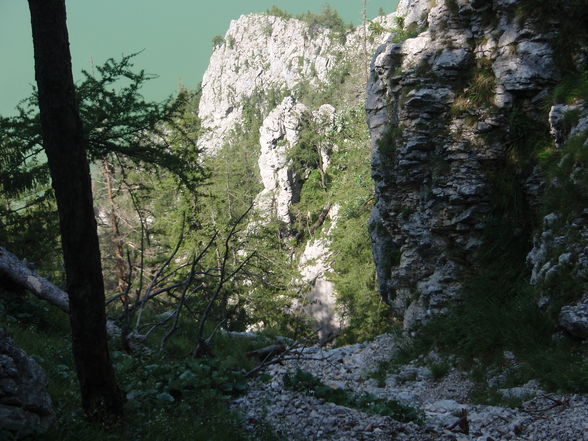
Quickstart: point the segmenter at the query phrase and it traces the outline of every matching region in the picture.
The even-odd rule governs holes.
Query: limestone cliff
[[[584,292],[584,302],[561,310],[562,321],[576,321],[566,327],[577,334],[585,333],[586,309],[586,229],[585,212],[559,223],[558,234],[550,230],[559,213],[547,216],[542,233],[539,220],[546,209],[545,196],[558,185],[539,164],[538,155],[562,155],[561,145],[573,135],[586,137],[583,100],[577,100],[573,128],[568,123],[565,134],[552,125],[550,137],[546,107],[552,104],[552,91],[564,77],[587,69],[585,48],[576,42],[563,44],[562,21],[570,11],[558,15],[529,1],[505,0],[481,1],[444,0],[400,1],[399,10],[405,12],[404,26],[414,23],[423,31],[413,38],[391,38],[377,50],[372,62],[367,95],[367,112],[372,139],[373,169],[377,200],[369,223],[381,294],[403,319],[405,330],[413,330],[433,315],[444,312],[461,297],[466,279],[479,271],[482,256],[489,254],[498,239],[490,237],[493,225],[501,224],[508,233],[499,239],[526,247],[533,270],[532,283],[540,284],[549,272],[566,266],[578,293],[566,300],[578,303]],[[545,303],[557,304],[553,292],[544,288]],[[577,161],[576,174],[583,177],[582,162]],[[577,191],[586,191],[577,178]],[[553,107],[551,114],[567,112]],[[524,256],[516,263],[524,266]]]
[[[232,21],[222,43],[215,47],[202,81],[202,94],[198,112],[201,119],[204,132],[198,143],[204,151],[214,154],[220,149],[232,130],[241,124],[244,103],[257,91],[261,96],[260,101],[255,104],[263,107],[267,102],[267,95],[274,91],[293,91],[306,82],[315,85],[327,82],[329,72],[341,65],[344,58],[356,63],[367,60],[376,47],[385,40],[386,33],[361,26],[342,35],[327,28],[313,25],[298,19],[259,14],[251,14]],[[393,14],[375,19],[381,29],[392,27]],[[273,109],[265,109],[266,115]]]
[[[226,146],[239,130],[259,131],[259,144],[251,147],[251,156],[257,158],[262,189],[253,202],[259,219],[249,228],[255,228],[256,223],[278,221],[284,225],[282,236],[298,266],[299,282],[308,300],[307,311],[315,322],[315,328],[322,338],[327,338],[340,328],[342,320],[335,311],[335,288],[328,274],[332,271],[331,233],[337,223],[338,200],[330,200],[333,191],[327,189],[332,181],[321,183],[324,200],[315,211],[293,214],[293,206],[299,203],[305,182],[317,172],[326,180],[329,173],[332,151],[338,148],[328,133],[342,134],[345,129],[340,121],[349,113],[349,108],[363,107],[370,54],[387,38],[387,30],[395,26],[394,15],[380,17],[355,29],[335,30],[294,18],[275,17],[270,15],[251,14],[232,21],[222,43],[215,48],[203,80],[199,112],[203,130],[198,144],[209,155],[214,156]],[[294,151],[303,148],[315,159],[312,163],[296,164],[291,157]],[[333,96],[321,103],[318,92],[331,86],[335,91]],[[338,91],[332,81],[346,81],[348,92]],[[258,125],[251,124],[247,117],[252,108],[258,117]],[[300,140],[302,132],[316,134],[312,140]],[[362,112],[356,113],[364,126]],[[357,142],[350,148],[359,148],[363,145]],[[320,228],[324,222],[330,224],[325,229]]]

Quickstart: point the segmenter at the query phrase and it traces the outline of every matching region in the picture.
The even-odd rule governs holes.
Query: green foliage
[[[336,33],[343,35],[354,27],[350,24],[345,24],[344,22],[335,9],[327,3],[323,5],[321,12],[318,15],[309,11],[296,17],[297,18],[309,24],[311,28],[326,28]]]
[[[547,174],[552,180],[544,196],[546,212],[556,212],[561,214],[569,220],[581,213],[588,204],[588,174],[587,170],[588,164],[588,149],[586,145],[588,138],[588,132],[584,134],[572,137],[559,149],[549,150],[549,155],[543,155],[543,166]]]
[[[278,17],[285,19],[295,18],[305,22],[310,26],[312,32],[314,32],[320,28],[326,28],[338,34],[343,38],[347,32],[353,29],[352,24],[345,24],[344,22],[335,9],[326,2],[322,7],[321,12],[317,14],[309,11],[295,16],[285,11],[274,5],[265,12],[266,15]]]
[[[451,114],[456,115],[461,115],[470,112],[474,112],[480,109],[489,108],[493,106],[492,100],[494,99],[496,83],[494,74],[486,59],[481,59],[471,70],[465,73],[464,78],[460,78],[459,85],[467,84],[462,93],[454,100],[451,109]]]
[[[239,274],[226,285],[221,294],[222,301],[211,311],[211,322],[223,322],[226,329],[242,331],[249,326],[271,329],[284,335],[306,338],[307,334],[306,324],[292,312],[292,301],[298,295],[295,281],[298,277],[288,244],[284,239],[287,235],[288,226],[278,221],[262,221],[254,210],[238,228],[228,262],[230,269],[238,268],[245,256],[252,256]],[[282,101],[286,91],[269,91],[265,93],[255,92],[244,105],[242,126],[226,138],[226,145],[214,156],[205,158],[204,165],[211,173],[197,212],[193,213],[198,229],[188,232],[185,238],[184,250],[199,249],[215,231],[220,231],[219,240],[212,247],[218,249],[204,258],[206,265],[212,268],[217,266],[218,253],[223,253],[221,245],[227,231],[242,214],[247,211],[262,188],[258,170],[259,131],[264,115]],[[167,218],[170,212],[178,214],[177,208],[169,205],[168,197],[163,199],[168,201]],[[164,228],[169,232],[176,221]],[[157,212],[166,212],[162,206]]]
[[[213,49],[217,49],[216,48],[221,46],[225,43],[224,38],[223,36],[219,35],[215,35],[212,40]]]
[[[368,29],[372,34],[379,35],[383,34],[386,30],[383,25],[379,22],[374,21],[370,21]]]
[[[84,71],[82,81],[76,87],[80,110],[89,143],[88,158],[95,163],[107,159],[130,168],[139,169],[143,175],[153,175],[163,170],[173,176],[177,186],[183,186],[195,196],[206,174],[197,160],[199,153],[195,143],[195,132],[199,129],[194,117],[180,118],[196,95],[181,90],[176,98],[159,103],[146,102],[140,94],[141,87],[152,78],[143,71],[134,72],[132,62],[134,54],[117,61],[110,59],[102,66],[96,67],[96,75]],[[39,262],[47,273],[57,273],[60,266],[57,221],[53,194],[49,187],[49,173],[42,147],[36,91],[32,96],[22,102],[15,117],[0,118],[0,188],[3,192],[0,201],[0,237],[3,244],[19,255]]]
[[[431,373],[431,377],[435,380],[439,380],[447,375],[451,367],[447,361],[439,361],[441,362],[430,363],[429,368]]]
[[[519,22],[528,22],[535,26],[541,33],[556,31],[554,45],[554,53],[556,61],[563,72],[569,72],[574,70],[573,56],[579,52],[580,48],[588,42],[588,31],[585,24],[588,20],[588,5],[585,0],[553,0],[549,1],[539,0],[524,0],[518,3],[515,13]]]
[[[490,68],[480,67],[475,71],[468,90],[468,97],[472,102],[476,106],[489,103],[494,96],[495,88],[495,77],[493,72]]]
[[[424,29],[418,27],[417,23],[413,22],[405,28],[404,25],[404,20],[397,22],[398,27],[392,30],[393,35],[392,42],[396,43],[400,43],[408,39],[417,37]],[[398,17],[399,20],[403,17]]]
[[[284,387],[287,389],[312,395],[316,397],[342,406],[359,409],[367,413],[382,415],[387,416],[402,422],[414,422],[421,423],[423,418],[423,413],[418,409],[404,405],[394,400],[385,400],[366,393],[358,395],[346,390],[333,388],[324,384],[317,378],[305,371],[299,369],[293,374],[286,374],[284,377]]]
[[[298,141],[293,147],[288,150],[287,157],[291,161],[293,170],[297,171],[297,174],[302,175],[307,170],[321,168],[321,159],[320,155],[321,135],[313,123],[307,123],[300,132]]]
[[[561,82],[554,88],[553,95],[553,99],[554,103],[573,104],[577,101],[580,100],[588,101],[588,71],[583,71],[570,74],[563,78]]]
[[[272,5],[272,7],[267,10],[266,10],[265,14],[281,18],[288,19],[293,18],[293,15],[292,15],[276,6],[277,5]]]
[[[295,219],[295,229],[299,234],[301,245],[309,238],[308,228],[315,223],[325,206],[339,206],[336,225],[330,232],[331,248],[333,252],[332,265],[333,270],[329,277],[336,287],[338,312],[348,322],[348,326],[338,338],[337,343],[342,344],[360,341],[377,335],[388,330],[392,321],[390,310],[383,303],[377,291],[375,274],[370,241],[366,226],[373,203],[373,187],[370,175],[370,151],[368,147],[369,136],[362,105],[347,109],[339,114],[333,130],[320,135],[318,129],[308,130],[309,145],[314,145],[310,153],[315,154],[317,142],[326,145],[337,145],[337,149],[331,153],[331,164],[323,180],[311,160],[305,163],[306,170],[311,170],[302,186],[300,201],[292,206],[291,212]],[[326,232],[325,227],[317,232]]]
[[[248,385],[240,370],[246,366],[234,359],[245,360],[244,352],[265,344],[264,339],[257,342],[231,342],[225,341],[223,349],[218,351],[219,358],[194,360],[182,355],[176,359],[169,351],[162,355],[150,352],[132,356],[118,350],[112,351],[112,357],[121,389],[127,399],[125,407],[126,414],[125,423],[106,427],[89,423],[81,411],[79,391],[69,337],[69,322],[67,316],[60,311],[47,308],[36,299],[21,296],[18,311],[34,311],[34,317],[10,316],[0,307],[0,320],[6,324],[8,332],[20,347],[27,351],[46,370],[49,380],[49,391],[57,413],[58,422],[45,434],[29,438],[47,441],[56,440],[103,439],[127,441],[158,441],[162,439],[197,440],[207,441],[250,440],[273,440],[278,439],[265,427],[260,427],[260,432],[252,433],[245,432],[240,417],[228,409],[228,399],[245,391]],[[12,299],[9,292],[2,292],[2,305],[9,305]]]
[[[301,102],[311,108],[317,108],[324,104],[330,104],[336,107],[345,106],[354,106],[357,99],[358,85],[359,78],[362,73],[357,67],[352,65],[350,61],[338,60],[335,67],[329,71],[327,79],[317,87],[310,82],[304,82],[300,84],[292,91],[294,96]]]

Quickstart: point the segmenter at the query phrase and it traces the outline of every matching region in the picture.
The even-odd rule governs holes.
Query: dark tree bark
[[[28,0],[31,17],[35,63],[35,76],[37,81],[43,141],[57,202],[69,300],[73,350],[84,410],[92,418],[101,420],[122,415],[122,398],[116,383],[107,345],[106,322],[104,303],[104,289],[96,222],[94,215],[89,166],[86,155],[87,145],[75,95],[66,22],[65,0]]]

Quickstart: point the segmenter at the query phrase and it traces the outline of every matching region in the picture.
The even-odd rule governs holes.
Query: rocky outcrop
[[[4,330],[0,328],[0,434],[11,434],[17,438],[24,437],[28,435],[45,432],[51,425],[55,419],[51,400],[47,392],[47,379],[45,373],[37,363],[23,351],[17,347]]]
[[[366,104],[373,149],[373,171],[377,200],[370,222],[370,228],[380,290],[385,300],[403,317],[405,330],[412,331],[434,314],[444,312],[460,295],[466,270],[471,267],[484,242],[483,233],[487,220],[494,210],[494,194],[497,183],[496,171],[504,167],[518,130],[512,123],[516,111],[533,121],[544,118],[540,103],[560,78],[553,53],[557,24],[552,22],[548,28],[536,26],[535,19],[521,14],[520,2],[513,0],[495,0],[491,2],[437,1],[400,1],[399,8],[406,16],[405,25],[413,21],[427,28],[414,38],[399,41],[399,35],[379,48],[372,62]],[[529,205],[535,205],[543,184],[540,173],[520,169],[514,178],[522,187]],[[558,118],[554,109],[552,118]]]
[[[531,282],[541,293],[540,305],[542,308],[559,307],[557,297],[562,297],[578,301],[562,307],[559,313],[559,324],[572,336],[582,339],[588,339],[588,208],[584,208],[581,212],[570,218],[562,213],[553,212],[544,217],[541,231],[535,236],[533,246],[527,257],[527,261],[532,269]],[[583,147],[588,149],[588,105],[580,102],[573,105],[556,105],[551,108],[549,114],[550,130],[557,148],[561,149],[574,137],[583,142]],[[568,178],[572,184],[579,184],[586,179],[586,170],[579,164],[572,169]],[[547,186],[556,187],[567,184],[555,178]],[[570,115],[575,115],[575,121],[570,124]]]
[[[198,141],[201,148],[209,155],[215,155],[228,141],[237,129],[256,130],[257,127],[244,127],[244,112],[253,108],[261,117],[259,149],[250,153],[257,156],[263,189],[254,200],[258,218],[249,228],[274,219],[283,223],[285,239],[290,240],[293,233],[291,206],[299,201],[301,187],[312,170],[294,166],[290,158],[292,149],[298,145],[301,131],[310,129],[325,133],[334,127],[337,111],[332,105],[313,101],[312,108],[299,102],[300,97],[329,84],[332,71],[345,71],[354,75],[353,90],[333,104],[344,106],[357,106],[363,99],[364,87],[370,55],[386,38],[388,30],[395,26],[394,15],[383,16],[343,34],[299,19],[253,14],[232,21],[222,43],[215,48],[202,84],[202,94],[198,111],[202,124],[203,132]],[[326,338],[340,328],[340,321],[335,311],[335,296],[333,283],[329,280],[331,258],[329,233],[309,225],[312,232],[308,243],[299,245],[297,256],[301,282],[306,285],[308,305],[307,309],[321,338]],[[318,167],[323,179],[330,164],[333,145],[322,141],[313,147],[319,155]],[[333,228],[336,207],[324,207]],[[286,96],[280,103],[274,101]]]
[[[205,131],[199,141],[200,147],[210,153],[216,153],[223,145],[223,141],[241,120],[244,100],[257,91],[292,89],[306,79],[312,82],[324,81],[337,56],[328,30],[322,28],[311,30],[305,23],[298,20],[256,14],[244,16],[237,20],[233,20],[224,38],[224,43],[214,49],[208,68],[203,77],[199,114]]]
[[[276,219],[289,226],[292,222],[290,207],[299,200],[301,186],[305,178],[294,166],[288,152],[299,143],[301,131],[311,125],[321,132],[326,132],[332,128],[335,118],[335,108],[327,103],[312,113],[308,108],[291,97],[286,97],[265,119],[260,129],[260,141],[261,151],[258,163],[264,189],[256,197],[254,205],[263,223]],[[306,314],[312,318],[313,327],[322,341],[334,336],[341,327],[341,321],[335,311],[336,305],[334,286],[328,279],[330,269],[329,230],[322,237],[309,240],[297,261],[308,304],[305,308]],[[330,153],[333,146],[320,144],[319,148],[321,157],[320,164],[323,173],[327,171],[330,161]],[[335,226],[338,207],[329,207],[326,215],[331,221],[331,229]]]
[[[308,111],[307,107],[300,103],[296,103],[292,97],[286,97],[279,106],[272,110],[265,119],[260,129],[260,154],[258,162],[262,183],[265,189],[256,197],[255,206],[260,214],[268,220],[275,218],[287,224],[291,222],[289,209],[291,205],[299,200],[299,192],[302,178],[289,166],[291,162],[287,152],[298,142],[300,131],[303,126],[304,119]]]
[[[300,258],[298,266],[302,280],[307,286],[306,297],[309,303],[306,307],[306,311],[313,321],[313,328],[322,343],[328,341],[338,334],[345,325],[344,321],[337,311],[335,287],[333,283],[329,278],[329,274],[332,270],[331,264],[332,256],[330,249],[330,232],[336,226],[339,207],[335,205],[329,209],[328,217],[331,222],[331,226],[321,238],[308,241]]]
[[[257,98],[254,105],[265,110],[266,115],[272,109],[267,107],[271,93],[282,91],[293,91],[304,83],[314,86],[328,81],[328,76],[332,69],[339,67],[343,58],[347,58],[355,63],[360,59],[366,59],[386,37],[386,32],[373,32],[362,26],[342,36],[328,29],[293,18],[285,18],[259,14],[251,14],[232,21],[222,43],[215,47],[202,81],[202,92],[198,113],[202,123],[203,132],[198,141],[200,147],[209,154],[215,154],[223,146],[231,132],[242,123],[243,106],[255,94]],[[385,30],[393,26],[393,15],[374,19]]]

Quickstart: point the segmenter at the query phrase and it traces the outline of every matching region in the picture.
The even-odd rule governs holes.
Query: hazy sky
[[[160,77],[149,82],[143,92],[146,98],[160,100],[173,93],[180,83],[192,89],[198,85],[206,68],[212,48],[212,37],[225,34],[230,20],[247,13],[262,12],[275,5],[289,12],[296,14],[309,10],[319,12],[324,2],[317,0],[226,0],[222,1],[182,0],[66,0],[68,11],[68,25],[75,77],[83,69],[89,69],[92,64],[99,65],[109,58],[144,50],[135,60],[135,66]],[[14,108],[19,101],[30,94],[31,85],[34,81],[33,56],[29,11],[26,0],[0,0],[0,58],[2,65],[0,72],[0,114],[6,116],[14,113]],[[346,22],[360,23],[362,0],[330,0],[330,4],[337,9]],[[380,6],[388,13],[395,9],[398,0],[367,0],[369,17],[375,17]]]

